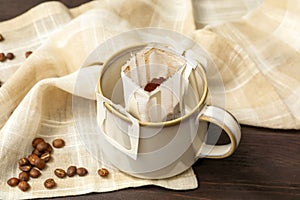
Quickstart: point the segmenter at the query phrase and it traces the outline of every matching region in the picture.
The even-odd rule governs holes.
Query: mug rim
[[[205,71],[204,70],[201,64],[197,61],[197,68],[195,68],[200,70],[202,76],[201,77],[203,80],[203,92],[200,99],[196,105],[191,111],[184,115],[174,119],[166,121],[158,122],[154,122],[142,121],[136,118],[140,126],[149,126],[153,127],[160,126],[171,126],[179,123],[190,117],[192,115],[198,110],[202,108],[205,104],[206,99],[208,94],[208,88]],[[99,94],[105,97],[102,90],[101,83],[104,73],[108,67],[108,64],[116,57],[121,53],[128,49],[133,48],[144,47],[148,45],[146,44],[142,44],[140,45],[136,45],[120,50],[112,55],[108,60],[103,63],[103,68],[104,69],[100,70],[100,73],[97,84],[97,90]],[[113,114],[122,119],[130,123],[131,123],[131,120],[126,116],[121,113],[117,110],[111,105],[105,102],[104,101],[104,106]]]

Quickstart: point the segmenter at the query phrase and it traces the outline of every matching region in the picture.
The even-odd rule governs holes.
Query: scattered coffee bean
[[[54,150],[53,149],[49,143],[47,143],[48,145],[47,149],[44,151],[50,153]]]
[[[60,178],[64,178],[66,175],[66,174],[65,170],[58,168],[54,170],[54,174],[58,177]]]
[[[31,165],[35,165],[35,161],[40,158],[35,154],[30,154],[32,155],[28,156],[28,159]]]
[[[40,171],[34,168],[32,168],[29,173],[29,176],[33,178],[37,178],[41,175]]]
[[[36,149],[35,148],[32,152],[32,154],[34,154],[38,156],[42,156],[40,155],[44,154]]]
[[[31,170],[32,166],[29,164],[27,165],[19,166],[19,169],[24,172],[29,172]]]
[[[3,83],[4,82],[0,81],[0,87],[2,87]]]
[[[24,192],[30,189],[30,185],[25,181],[20,181],[18,185],[19,189],[23,191]]]
[[[6,58],[10,60],[14,59],[14,57],[15,57],[13,53],[10,52],[6,54]]]
[[[36,149],[41,152],[43,152],[48,148],[48,144],[45,142],[41,142],[37,144]]]
[[[76,173],[80,176],[84,176],[88,174],[88,173],[87,169],[86,169],[82,167],[78,168],[77,167]]]
[[[34,165],[35,166],[39,169],[41,170],[44,169],[46,165],[45,161],[39,158],[35,160]]]
[[[8,185],[12,187],[14,187],[18,185],[19,181],[19,179],[15,177],[11,178],[7,181],[7,183]]]
[[[46,152],[39,157],[46,162],[48,162],[51,158],[51,154],[48,152]]]
[[[33,149],[34,148],[36,148],[39,143],[44,142],[45,142],[44,139],[37,137],[39,138],[35,138],[32,142]]]
[[[45,179],[44,186],[49,189],[50,189],[55,187],[56,185],[55,181],[53,180],[55,179],[50,178],[46,180]]]
[[[67,172],[66,172],[68,177],[72,177],[76,175],[76,170],[77,170],[76,166],[70,166],[69,168],[68,166]]]
[[[20,160],[19,158],[18,164],[19,162],[19,166],[23,166],[29,164],[29,160],[26,158],[21,158]]]
[[[0,62],[4,62],[6,59],[6,57],[4,53],[0,53]]]
[[[29,174],[26,172],[23,172],[19,173],[19,180],[22,181],[28,181],[29,179]]]
[[[0,34],[0,42],[4,40],[4,38],[2,34]]]
[[[109,171],[105,168],[102,168],[98,170],[98,175],[102,177],[105,177],[109,175]]]
[[[53,147],[57,148],[61,148],[64,147],[65,143],[66,142],[62,139],[55,139],[55,141],[54,139],[52,143]]]
[[[32,53],[32,51],[27,51],[25,54],[25,58],[28,58]]]

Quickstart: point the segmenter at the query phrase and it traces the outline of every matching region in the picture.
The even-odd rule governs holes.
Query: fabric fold
[[[151,2],[132,1],[130,5],[125,2],[117,1],[93,1],[79,7],[70,10],[64,7],[61,3],[55,2],[44,3],[34,8],[27,13],[9,21],[0,23],[0,27],[5,27],[2,33],[6,38],[4,45],[0,47],[4,49],[15,53],[16,59],[10,62],[1,63],[1,79],[6,82],[0,90],[0,126],[3,127],[0,132],[0,154],[2,171],[0,175],[1,180],[6,180],[19,173],[17,162],[19,158],[29,155],[32,151],[31,142],[34,137],[42,137],[49,142],[58,137],[64,138],[67,144],[65,151],[54,151],[53,155],[54,159],[47,164],[47,170],[43,170],[41,179],[30,180],[31,187],[30,192],[22,192],[16,188],[9,187],[5,181],[0,183],[0,196],[4,199],[24,199],[83,194],[91,192],[103,192],[145,185],[154,185],[177,190],[193,189],[197,187],[197,181],[192,169],[172,178],[163,180],[145,180],[132,177],[119,171],[106,161],[93,156],[93,152],[89,152],[86,148],[81,135],[77,132],[72,105],[75,96],[89,105],[96,104],[91,92],[95,90],[99,71],[102,66],[96,66],[89,72],[94,75],[87,80],[82,74],[85,69],[81,68],[88,55],[102,42],[119,33],[134,28],[151,26],[158,27],[168,27],[181,32],[194,30],[191,3],[184,1],[177,1],[185,8],[184,15],[176,14],[182,7],[171,7],[166,4],[156,5]],[[48,190],[44,188],[43,183],[44,179],[52,176],[53,170],[58,167],[67,168],[70,164],[86,167],[89,171],[89,175],[83,179],[79,177],[65,180],[57,180],[58,186],[56,190]],[[141,17],[133,18],[134,10],[128,10],[134,3],[142,9],[137,15],[149,14],[148,20],[140,21]],[[103,180],[99,177],[96,172],[100,167],[106,167],[110,170],[111,178]],[[76,86],[77,82],[84,82],[83,87],[89,87],[84,93],[76,94]],[[167,7],[179,20],[175,21],[162,10]],[[95,109],[86,108],[84,115],[89,118],[93,117]],[[95,127],[86,127],[87,134],[97,134]],[[27,59],[23,58],[24,53],[30,49],[34,53]],[[23,19],[27,21],[22,26]],[[87,84],[95,85],[93,87],[87,86]],[[13,41],[12,37],[19,37]],[[16,45],[21,48],[15,50]],[[25,34],[27,39],[22,39]],[[20,146],[16,150],[15,146]]]

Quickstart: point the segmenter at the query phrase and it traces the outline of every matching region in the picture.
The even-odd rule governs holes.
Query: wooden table
[[[233,155],[227,159],[217,160],[204,159],[200,160],[193,165],[194,170],[197,175],[199,183],[199,187],[195,190],[183,191],[175,191],[153,186],[149,186],[106,193],[94,194],[95,193],[72,197],[68,197],[68,199],[131,199],[210,199],[256,199],[269,199],[273,200],[278,199],[282,200],[291,199],[300,199],[300,130],[275,130],[245,126],[242,126],[242,139],[239,147]],[[0,0],[0,21],[12,18],[24,12],[44,0],[33,0],[29,1],[25,0]],[[74,7],[89,0],[61,0],[69,7]],[[64,198],[54,198],[57,199],[66,199]]]

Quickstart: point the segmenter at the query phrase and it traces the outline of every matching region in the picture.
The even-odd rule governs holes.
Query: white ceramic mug
[[[101,132],[101,139],[100,144],[104,155],[112,164],[122,171],[137,177],[152,179],[157,179],[170,177],[178,174],[188,169],[199,158],[224,158],[230,156],[235,150],[240,142],[241,134],[240,127],[236,119],[228,112],[218,107],[206,104],[208,89],[205,72],[200,63],[189,78],[191,83],[189,91],[184,100],[186,104],[190,109],[184,116],[169,121],[153,123],[151,122],[142,122],[136,119],[127,112],[124,108],[124,102],[122,90],[121,73],[121,67],[129,58],[132,52],[138,51],[144,46],[136,46],[125,49],[115,54],[105,62],[100,73],[96,94],[97,98],[97,122]],[[205,142],[208,127],[208,123],[213,123],[221,127],[226,133],[230,139],[230,143],[225,145],[210,145]]]

